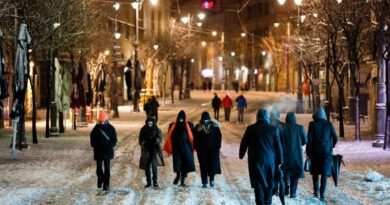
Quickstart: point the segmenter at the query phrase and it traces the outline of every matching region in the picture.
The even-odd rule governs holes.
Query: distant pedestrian
[[[187,121],[185,112],[182,109],[177,116],[177,120],[169,125],[168,135],[164,144],[163,150],[169,154],[172,154],[173,158],[173,170],[177,175],[173,182],[176,186],[180,179],[181,186],[185,186],[185,179],[188,173],[195,171],[195,166],[193,152],[193,135],[194,127],[192,123]]]
[[[156,97],[154,95],[151,97],[151,101],[149,107],[149,116],[153,117],[156,119],[156,123],[158,120],[158,110],[159,106],[160,106],[158,101]]]
[[[212,82],[210,79],[208,82],[208,91],[211,92],[212,88]]]
[[[233,87],[236,93],[238,93],[239,87],[239,82],[236,80],[234,80],[232,84],[233,84]]]
[[[278,106],[276,105],[275,104],[272,108],[270,116],[270,122],[271,126],[273,126],[277,128],[280,135],[280,138],[283,138],[282,134],[284,133],[282,132],[285,125],[286,124],[281,121],[280,120],[280,111]],[[279,195],[279,185],[280,181],[279,180],[280,178],[279,173],[276,173],[275,176],[275,182],[273,192],[274,195]]]
[[[278,131],[275,127],[271,126],[269,120],[269,114],[267,110],[263,109],[259,109],[257,113],[257,122],[247,127],[247,128],[241,141],[239,153],[239,158],[243,159],[248,150],[248,165],[251,187],[254,188],[256,203],[258,205],[272,205],[272,193],[274,182],[274,176],[275,170],[283,164],[283,154]]]
[[[311,160],[311,165],[310,172],[312,176],[313,182],[314,196],[317,197],[320,193],[320,200],[325,201],[325,193],[327,181],[327,177],[330,176],[332,167],[333,149],[337,143],[338,139],[337,135],[332,123],[328,122],[323,108],[321,108],[313,114],[313,121],[309,123],[308,138],[308,143],[306,147],[306,152],[308,156]],[[319,188],[319,175],[321,175],[321,185]]]
[[[281,139],[283,149],[284,157],[284,172],[286,189],[285,194],[288,195],[289,193],[291,198],[296,198],[296,194],[298,183],[299,178],[304,178],[303,159],[303,153],[302,146],[306,145],[307,139],[305,128],[303,126],[296,123],[296,117],[294,113],[288,111],[286,118],[286,123],[283,129]]]
[[[204,92],[206,92],[207,88],[207,82],[205,81],[203,81],[202,86]]]
[[[237,97],[235,101],[236,101],[237,105],[238,117],[238,123],[244,122],[244,112],[246,108],[247,110],[247,102],[244,96],[243,97],[243,93],[241,93],[240,96]]]
[[[220,157],[219,155],[221,146],[222,136],[220,129],[220,124],[216,121],[212,120],[208,112],[203,112],[199,124],[195,126],[194,143],[196,149],[200,167],[202,184],[202,188],[207,188],[208,180],[208,176],[209,178],[210,187],[214,187],[214,176],[217,174],[221,174]]]
[[[162,134],[161,130],[157,126],[156,121],[154,117],[149,117],[146,121],[144,126],[141,128],[139,136],[139,143],[141,147],[141,154],[139,166],[141,170],[142,168],[145,172],[147,183],[145,188],[152,187],[152,179],[153,179],[153,187],[158,188],[157,176],[158,166],[164,166],[163,156],[161,146],[162,138]],[[152,169],[153,177],[151,175],[150,169]]]
[[[114,158],[114,148],[117,142],[117,137],[115,129],[108,121],[107,115],[103,110],[99,114],[99,123],[95,125],[90,135],[90,143],[94,150],[94,158],[97,164],[96,173],[98,178],[97,181],[97,187],[101,189],[103,185],[103,190],[107,192],[109,191],[110,171],[110,160]],[[104,173],[102,168],[104,162]]]
[[[144,104],[143,110],[145,111],[146,117],[146,118],[150,117],[151,98],[149,98]]]
[[[222,101],[221,100],[218,96],[217,93],[214,93],[214,98],[212,100],[212,107],[214,111],[214,118],[217,120],[219,120],[219,111],[222,105]]]
[[[233,102],[229,95],[230,94],[226,94],[224,98],[222,100],[222,104],[224,108],[225,117],[225,121],[230,121],[230,116],[231,110],[233,107]]]

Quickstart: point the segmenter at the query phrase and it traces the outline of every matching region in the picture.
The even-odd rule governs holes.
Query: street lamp
[[[233,57],[237,54],[233,51],[230,53],[232,57]]]
[[[302,2],[302,0],[294,0],[295,4],[298,6],[300,6]],[[338,0],[340,1],[342,0]]]
[[[200,23],[199,21],[197,24],[198,27],[201,27],[202,25],[201,21]]]
[[[158,1],[159,0],[150,0],[150,1],[153,6],[157,5]]]
[[[261,51],[262,56],[266,56],[267,52],[263,50],[262,53]]]
[[[159,45],[158,44],[154,44],[153,47],[156,51],[159,47]]]
[[[121,35],[119,32],[115,32],[114,35],[115,39],[118,39],[116,40],[120,39]]]
[[[216,31],[212,31],[212,36],[216,36],[217,34],[217,32]]]
[[[278,3],[281,5],[285,5],[283,4],[287,1],[285,0],[278,0]]]
[[[202,47],[204,47],[208,44],[204,41],[201,42]]]
[[[206,16],[204,13],[200,13],[197,15],[200,20],[204,20]]]
[[[118,2],[117,2],[113,4],[113,9],[114,7],[115,11],[118,11],[120,7],[120,3]]]
[[[187,24],[189,22],[190,18],[187,16],[185,16],[181,18],[181,21],[185,24]]]
[[[280,24],[278,23],[274,23],[274,25],[276,28],[279,27]]]
[[[109,56],[110,52],[107,48],[104,52],[105,57],[106,56]]]
[[[242,38],[246,37],[246,33],[244,32],[242,32],[241,35],[241,37],[244,37]]]

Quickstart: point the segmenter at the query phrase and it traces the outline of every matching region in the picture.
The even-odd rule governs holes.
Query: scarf
[[[168,153],[168,155],[171,155],[173,152],[172,144],[171,140],[172,134],[176,126],[176,120],[172,125],[168,132],[165,143],[164,142],[163,151],[164,151]],[[188,122],[186,121],[185,120],[185,125],[192,148],[193,146],[193,136],[191,130],[191,129]]]

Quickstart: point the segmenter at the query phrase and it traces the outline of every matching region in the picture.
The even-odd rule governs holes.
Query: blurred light
[[[113,7],[116,11],[119,10],[120,6],[120,4],[121,3],[117,2],[113,4]]]
[[[57,22],[53,24],[53,26],[55,29],[59,27],[61,24]]]
[[[313,13],[313,15],[316,19],[318,17],[318,13]]]
[[[262,56],[264,56],[268,53],[265,51],[263,51],[261,52]]]
[[[114,35],[115,39],[119,40],[117,39],[120,39],[121,35],[121,33],[117,32],[116,31]]]
[[[204,20],[206,16],[204,13],[200,13],[197,15],[200,20]]]
[[[245,37],[246,35],[245,31],[244,33],[243,31],[241,34],[241,37]]]
[[[258,69],[254,69],[254,74],[257,75],[258,73]]]
[[[158,1],[159,0],[150,0],[151,4],[155,6],[156,4],[157,6]]]
[[[208,68],[204,69],[201,71],[203,77],[206,78],[212,78],[213,76],[213,70]]]
[[[30,53],[34,50],[31,49],[29,49],[28,52]]]
[[[299,6],[300,4],[301,6],[302,1],[303,0],[294,0],[295,4]]]
[[[135,8],[136,10],[139,9],[139,2],[137,1],[135,1],[132,3],[131,4],[134,10]]]
[[[339,5],[342,1],[343,0],[337,0],[337,1]]]
[[[34,62],[32,61],[29,62],[29,67],[32,68],[35,66]]]
[[[156,50],[160,47],[158,46],[160,45],[156,44],[152,46],[154,47],[153,48]]]
[[[104,51],[104,55],[107,56],[111,53],[110,52],[108,49]]]
[[[204,48],[207,44],[205,41],[202,41],[201,44]]]
[[[212,31],[212,36],[216,36],[217,34],[217,32],[216,31]]]
[[[201,27],[202,25],[201,21],[200,23],[199,21],[197,24],[198,27]]]
[[[189,17],[187,16],[185,16],[181,18],[181,21],[185,24],[187,24],[189,21]]]
[[[305,15],[301,15],[300,17],[301,19],[302,24],[306,18],[306,16]]]
[[[221,61],[222,63],[223,59],[223,56],[219,56],[218,58],[220,62]]]
[[[279,27],[280,24],[278,23],[274,23],[275,28],[276,27]]]
[[[195,59],[193,57],[191,60],[191,63],[194,63],[195,61]]]
[[[385,31],[389,30],[388,29],[388,25],[385,25],[384,28]]]
[[[287,1],[285,0],[278,0],[278,3],[281,5],[285,5],[283,4]]]
[[[236,54],[235,52],[234,52],[232,52],[230,53],[233,58]]]

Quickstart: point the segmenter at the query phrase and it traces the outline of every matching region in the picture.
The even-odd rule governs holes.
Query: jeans
[[[110,160],[108,159],[104,159],[106,160],[98,160],[96,161],[97,165],[96,172],[98,179],[98,188],[100,188],[103,183],[103,189],[107,189],[109,188],[110,172]],[[104,173],[102,167],[104,163]]]
[[[238,114],[238,122],[244,122],[244,109],[246,108],[237,108]]]
[[[268,187],[269,188],[264,188],[261,184],[257,182],[254,189],[256,202],[257,205],[271,205],[272,203],[272,188]]]
[[[230,116],[231,108],[224,108],[225,116],[225,121],[230,121]]]
[[[151,173],[151,169],[152,169],[153,177],[153,183],[156,184],[157,182],[157,175],[158,165],[156,157],[153,155],[154,156],[150,156],[147,161],[145,167],[145,173],[147,180],[147,184],[150,185],[152,181]]]

